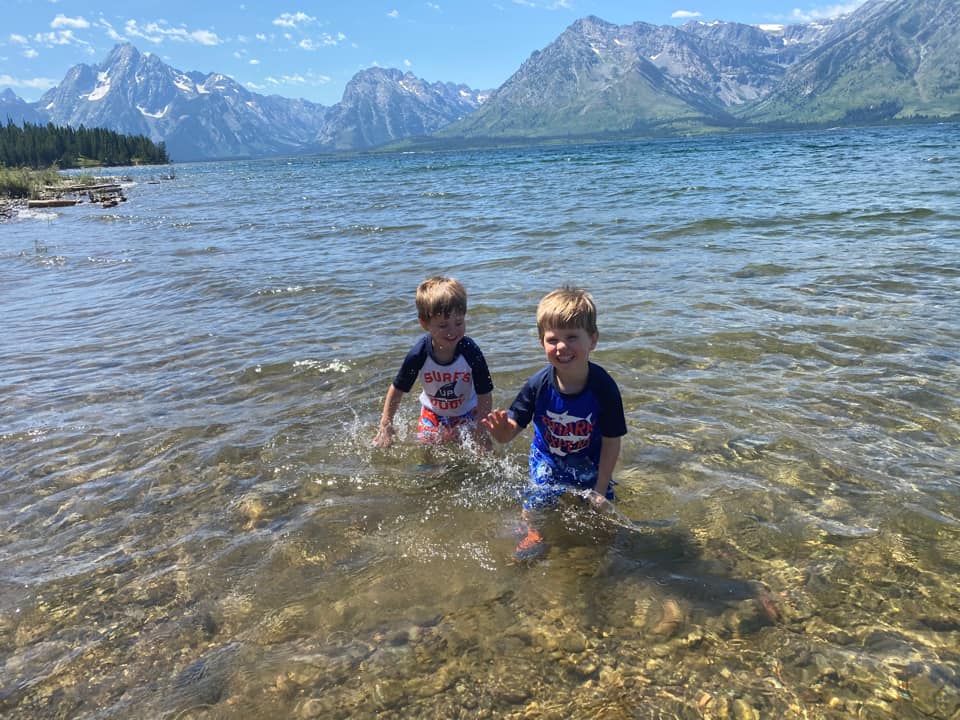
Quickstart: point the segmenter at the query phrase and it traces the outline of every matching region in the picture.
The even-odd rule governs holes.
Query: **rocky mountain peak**
[[[791,65],[781,84],[758,104],[744,111],[744,118],[752,122],[781,123],[846,122],[874,122],[913,117],[947,117],[960,111],[960,54],[955,51],[960,44],[960,4],[953,0],[870,0],[849,15],[807,28],[820,34],[808,52]]]
[[[410,73],[390,68],[371,67],[358,72],[347,85],[340,103],[333,108],[317,139],[320,147],[335,149],[353,149],[370,147],[410,137],[427,135],[470,113],[480,105],[485,95],[462,85],[440,82],[430,83]]]
[[[101,65],[101,68],[114,67],[128,67],[136,65],[140,60],[142,56],[138,49],[131,43],[126,42],[115,45]]]

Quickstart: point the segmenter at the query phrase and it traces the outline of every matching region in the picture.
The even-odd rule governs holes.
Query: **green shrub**
[[[61,184],[63,178],[56,169],[48,169],[40,171],[23,168],[0,168],[0,197],[19,199],[38,197],[45,186]]]

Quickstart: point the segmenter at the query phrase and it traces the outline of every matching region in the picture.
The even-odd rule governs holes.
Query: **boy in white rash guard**
[[[478,418],[485,417],[491,411],[493,384],[484,356],[475,342],[466,335],[467,294],[463,285],[451,277],[435,276],[423,281],[417,288],[416,301],[419,323],[426,332],[408,352],[396,377],[388,390],[374,443],[375,447],[389,447],[396,436],[393,420],[404,395],[411,391],[418,378],[422,385],[420,400],[422,407],[416,433],[418,441],[425,444],[445,442],[459,438],[462,431],[475,432],[479,430]]]

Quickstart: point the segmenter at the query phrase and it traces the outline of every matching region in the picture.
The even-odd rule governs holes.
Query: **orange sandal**
[[[525,535],[517,545],[514,551],[514,558],[517,560],[532,560],[538,558],[546,552],[548,546],[538,531],[532,528],[528,528]]]

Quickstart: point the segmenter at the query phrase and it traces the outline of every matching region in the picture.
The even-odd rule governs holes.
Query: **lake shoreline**
[[[16,217],[20,210],[27,208],[28,201],[25,199],[0,198],[0,223],[12,220]]]
[[[100,204],[104,207],[112,207],[126,200],[121,183],[132,182],[131,176],[90,176],[77,185],[75,177],[61,175],[56,185],[46,185],[31,198],[0,197],[0,223],[15,220],[20,211],[33,207],[68,207],[76,204],[95,203]],[[75,202],[56,202],[65,198],[72,198]]]

